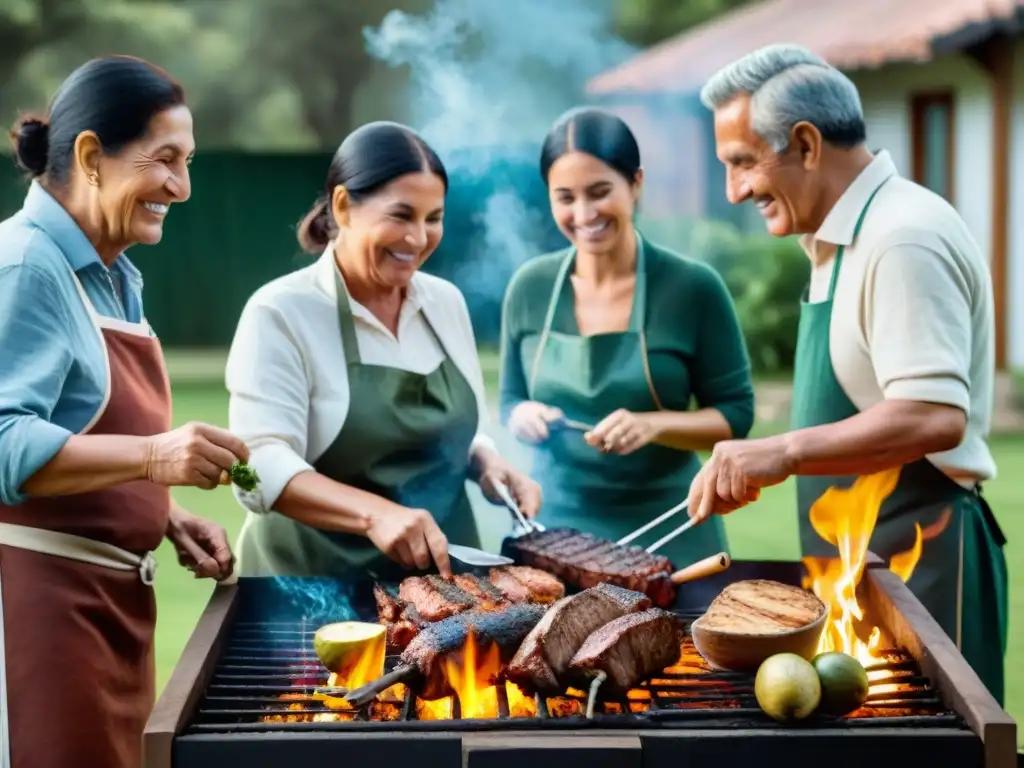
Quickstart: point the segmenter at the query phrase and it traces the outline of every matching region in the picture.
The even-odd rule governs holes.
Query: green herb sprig
[[[232,482],[244,491],[252,491],[258,486],[260,479],[256,471],[246,463],[236,462],[231,468],[229,472]]]

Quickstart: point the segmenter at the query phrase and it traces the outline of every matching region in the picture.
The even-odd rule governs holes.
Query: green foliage
[[[730,224],[720,222],[673,220],[641,221],[641,229],[652,239],[710,264],[722,275],[734,299],[755,372],[765,374],[790,371],[793,364],[799,317],[800,302],[809,277],[809,261],[794,238],[776,238],[766,234],[744,234]]]

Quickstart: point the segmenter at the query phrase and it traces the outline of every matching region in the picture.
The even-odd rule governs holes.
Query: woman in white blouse
[[[328,170],[325,193],[301,223],[298,240],[307,252],[323,254],[314,265],[269,282],[253,295],[242,312],[227,364],[231,430],[246,442],[261,483],[255,492],[237,494],[249,513],[239,541],[239,569],[242,576],[277,575],[395,578],[405,569],[437,568],[444,577],[451,574],[446,542],[479,547],[479,538],[464,482],[475,479],[487,497],[497,502],[494,485],[505,482],[527,516],[536,514],[541,503],[539,486],[500,457],[483,430],[487,412],[480,366],[466,301],[454,284],[418,271],[440,242],[448,178],[439,157],[411,129],[392,123],[372,123],[352,132],[339,147]]]

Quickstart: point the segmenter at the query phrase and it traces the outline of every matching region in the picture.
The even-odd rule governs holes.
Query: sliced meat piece
[[[498,568],[492,568],[489,573],[489,579],[493,585],[506,596],[509,601],[516,603],[522,603],[529,602],[531,597],[529,588],[522,582],[517,579],[503,567]]]
[[[414,605],[419,614],[427,621],[438,621],[454,614],[473,607],[476,602],[474,598],[459,587],[453,582],[444,580],[439,576],[430,575],[421,577],[412,577],[404,579],[399,587],[399,598],[405,603]]]
[[[628,690],[678,661],[685,636],[685,626],[678,617],[658,607],[641,612],[624,615],[608,622],[590,634],[569,663],[569,668],[588,675],[603,671],[608,677],[602,685],[617,691]]]
[[[507,677],[526,691],[557,694],[564,691],[563,674],[578,649],[590,634],[609,621],[632,612],[642,611],[650,607],[650,600],[646,595],[608,584],[601,584],[595,587],[557,601],[525,639],[506,670]]]
[[[489,573],[490,581],[500,588],[499,581],[509,576],[527,588],[530,601],[541,603],[551,603],[563,597],[565,593],[565,586],[558,578],[547,572],[528,566],[504,566],[499,568],[492,568]]]
[[[491,582],[471,574],[460,574],[453,577],[454,581],[457,586],[476,600],[475,609],[492,610],[509,602],[508,598]]]

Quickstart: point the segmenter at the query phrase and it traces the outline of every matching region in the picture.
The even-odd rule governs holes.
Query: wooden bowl
[[[781,629],[759,633],[726,630],[721,628],[705,626],[704,615],[691,624],[692,639],[697,650],[710,667],[718,670],[751,672],[756,671],[763,661],[777,653],[793,653],[809,661],[817,654],[821,637],[825,628],[828,617],[828,608],[819,601],[821,609],[818,617],[806,625],[791,629]]]

